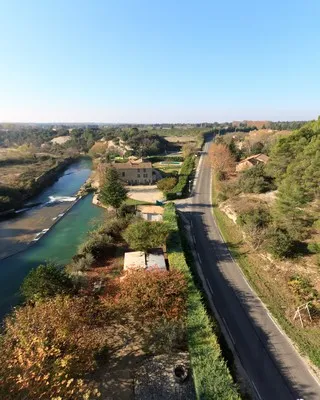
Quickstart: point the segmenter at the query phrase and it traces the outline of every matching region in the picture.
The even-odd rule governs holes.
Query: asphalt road
[[[212,214],[211,201],[211,171],[208,160],[207,152],[209,144],[207,141],[200,162],[200,166],[195,183],[193,196],[176,206],[189,221],[193,238],[194,249],[197,254],[198,262],[212,297],[213,302],[231,342],[249,379],[257,399],[264,400],[285,400],[289,399],[320,400],[320,386],[308,369],[287,338],[278,328],[259,299],[250,288],[238,266],[233,260],[220,234]]]

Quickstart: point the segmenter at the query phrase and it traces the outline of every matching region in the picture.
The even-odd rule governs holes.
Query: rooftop
[[[147,253],[139,251],[131,252],[126,252],[124,256],[124,270],[133,269],[143,269],[147,270],[158,269],[166,270],[166,264],[164,256],[162,249],[154,249]]]
[[[239,164],[249,161],[256,160],[263,162],[263,163],[267,163],[269,159],[270,158],[266,155],[261,153],[260,154],[254,155],[248,157],[243,160],[240,161]]]
[[[164,208],[160,206],[154,205],[139,205],[141,206],[137,206],[137,211],[144,214],[158,214],[163,215],[164,211]]]

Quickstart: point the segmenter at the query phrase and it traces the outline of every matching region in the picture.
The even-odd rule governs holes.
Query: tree
[[[170,191],[170,190],[174,188],[177,182],[177,179],[174,177],[166,177],[168,178],[164,178],[158,181],[157,184],[158,189],[164,192]]]
[[[105,172],[104,180],[103,184],[101,188],[99,197],[101,201],[104,205],[109,205],[113,207],[117,210],[126,199],[127,197],[127,191],[122,182],[120,181],[118,173],[114,168],[107,168]]]
[[[134,223],[130,225],[124,232],[123,236],[126,241],[132,249],[137,250],[145,251],[151,248],[162,246],[165,242],[166,238],[168,234],[168,228],[164,223],[160,222],[153,222],[142,220]]]
[[[8,400],[62,399],[67,400],[96,398],[97,391],[93,382],[88,382],[85,376],[96,368],[96,355],[103,350],[107,340],[106,327],[109,321],[97,300],[93,298],[80,297],[57,296],[44,302],[38,302],[33,306],[29,305],[16,309],[13,314],[6,319],[4,332],[0,344],[0,398]]]
[[[191,155],[194,155],[196,151],[196,147],[195,143],[185,143],[182,147],[182,153],[184,158],[185,158]]]
[[[275,257],[280,258],[284,258],[289,257],[293,254],[294,250],[294,241],[286,230],[276,227],[272,227],[267,234],[267,248]]]
[[[71,293],[73,289],[72,279],[60,268],[53,264],[47,264],[45,265],[41,265],[36,268],[32,269],[31,271],[24,280],[21,287],[21,292],[26,300],[35,301],[55,296],[59,294],[64,294]]]
[[[212,143],[209,150],[209,155],[212,166],[214,168],[215,172],[219,174],[220,176],[225,178],[235,170],[235,159],[226,145],[222,144]]]
[[[265,172],[264,164],[261,163],[243,172],[240,177],[239,182],[239,188],[245,193],[264,193],[268,191],[273,190],[276,188],[271,177],[267,176]]]

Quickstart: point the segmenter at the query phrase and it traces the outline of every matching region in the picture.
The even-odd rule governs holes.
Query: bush
[[[90,253],[85,253],[87,254],[81,254],[74,257],[72,263],[67,266],[66,269],[67,273],[71,274],[78,274],[79,272],[83,272],[89,270],[92,266],[95,260],[94,256]]]
[[[318,299],[319,295],[317,291],[313,286],[308,279],[299,275],[295,275],[290,278],[288,285],[290,286],[294,293],[298,295],[299,299],[299,301],[304,302],[312,301]]]
[[[266,234],[266,229],[268,225],[271,220],[271,216],[267,210],[262,208],[257,208],[245,212],[239,215],[237,219],[238,224],[242,227],[245,234],[248,239],[254,250],[256,250],[261,247],[265,240]]]
[[[319,254],[320,252],[320,243],[318,242],[312,242],[314,243],[309,243],[308,246],[308,251],[311,253],[315,254]]]
[[[286,230],[278,228],[272,228],[267,234],[267,248],[275,257],[280,258],[284,258],[292,256],[294,252],[294,241]]]
[[[86,254],[90,253],[94,258],[98,258],[102,256],[105,252],[113,243],[113,238],[109,235],[104,234],[97,232],[92,232],[88,240],[80,245],[78,250],[79,254]]]
[[[271,220],[271,218],[270,214],[266,209],[262,208],[257,208],[250,210],[243,213],[238,216],[237,221],[241,227],[242,226],[247,226],[263,228],[267,227],[267,226]]]
[[[81,378],[96,368],[96,355],[103,350],[106,343],[106,325],[108,321],[102,317],[99,305],[94,299],[62,296],[58,296],[45,302],[38,303],[34,306],[28,306],[15,310],[12,316],[6,319],[4,332],[0,346],[0,374],[1,378],[0,397],[7,400],[40,399],[62,399],[67,400],[92,398],[93,393],[98,393],[93,384]]]
[[[162,179],[157,182],[157,188],[162,191],[165,192],[167,192],[174,188],[177,182],[177,179],[174,177],[168,177],[163,179]]]
[[[185,316],[186,295],[187,291],[186,282],[182,273],[176,270],[172,271],[155,270],[151,272],[143,270],[130,271],[126,276],[121,283],[120,290],[117,300],[125,308],[126,312],[133,316],[135,320],[152,325],[158,322],[183,320]]]
[[[53,264],[47,264],[45,265],[41,265],[31,270],[23,282],[20,290],[24,298],[29,301],[36,301],[61,294],[71,293],[73,289],[72,281],[65,272],[65,271]]]
[[[149,249],[164,246],[166,238],[168,234],[168,229],[166,225],[161,222],[153,222],[142,220],[138,220],[140,221],[135,222],[128,226],[123,235],[123,237],[129,245],[131,249],[145,251]]]

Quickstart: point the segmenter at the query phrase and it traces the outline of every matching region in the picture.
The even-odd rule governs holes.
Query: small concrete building
[[[124,270],[141,269],[145,269],[146,267],[146,262],[145,253],[140,251],[137,251],[133,252],[126,252],[124,256]]]
[[[131,252],[126,252],[124,256],[124,271],[142,269],[149,271],[155,269],[166,270],[166,263],[164,255],[162,249],[154,249],[147,253],[139,251]]]
[[[113,163],[112,166],[114,168],[118,171],[120,179],[124,182],[130,185],[138,184],[137,185],[151,184],[155,182],[155,175],[153,174],[153,170],[151,162],[136,162],[130,161],[126,163]]]
[[[137,206],[137,214],[141,216],[144,220],[151,221],[162,221],[163,219],[164,208],[160,206],[154,205],[144,205],[146,206],[140,205],[142,206]]]

